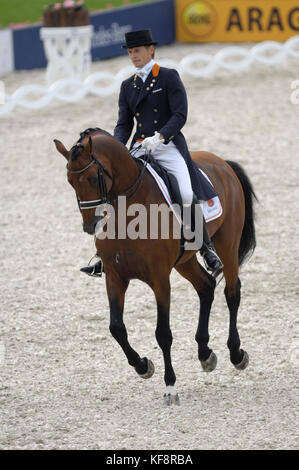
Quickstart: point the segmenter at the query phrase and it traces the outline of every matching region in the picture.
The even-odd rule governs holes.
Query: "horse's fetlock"
[[[164,379],[166,387],[174,387],[174,386],[176,382],[176,376],[173,370],[171,370],[164,373]]]
[[[210,338],[208,334],[206,335],[198,334],[198,332],[195,336],[196,343],[197,342],[200,346],[201,344],[203,345],[207,345],[209,341],[209,337]]]
[[[139,364],[135,365],[135,366],[129,362],[129,364],[134,366],[137,373],[140,375],[141,375],[145,374],[148,370],[148,360],[145,356],[145,358],[140,359]]]
[[[227,342],[227,346],[228,348],[231,352],[231,354],[234,354],[239,352],[240,344],[240,340],[238,339],[234,339],[232,340],[228,340]]]

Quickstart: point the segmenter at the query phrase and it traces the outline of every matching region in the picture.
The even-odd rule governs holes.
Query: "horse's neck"
[[[137,180],[141,170],[137,163],[134,159],[129,153],[126,149],[122,149],[121,156],[116,166],[115,177],[115,191],[119,194],[125,191],[129,188],[134,185]]]
[[[124,146],[114,139],[108,139],[106,147],[104,152],[103,152],[105,156],[109,161],[112,171],[114,184],[113,185],[113,190],[116,196],[124,191],[134,184],[138,177],[140,173],[140,169],[136,162],[129,152]],[[101,153],[103,140],[98,147],[100,153]]]

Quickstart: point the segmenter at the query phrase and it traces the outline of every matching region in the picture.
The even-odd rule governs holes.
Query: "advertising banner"
[[[10,29],[0,30],[0,76],[10,72],[14,69],[14,59],[13,48],[12,33]]]
[[[184,42],[256,42],[269,40],[284,41],[299,33],[299,5],[298,0],[176,0],[176,22],[177,40]]]
[[[124,37],[125,33],[133,30],[152,28],[153,37],[161,45],[169,44],[175,40],[174,0],[158,0],[120,8],[111,9],[90,15],[91,23],[94,28],[91,45],[91,52],[92,60],[97,60],[125,54],[127,52],[120,47],[124,42]],[[15,65],[15,69],[24,69],[45,68],[47,64],[42,40],[40,38],[40,32],[41,24],[37,24],[13,31],[13,37]],[[3,41],[0,36],[0,43]]]
[[[124,44],[124,37],[126,32],[142,29],[151,29],[153,37],[157,41],[159,45],[165,45],[175,41],[174,12],[174,4],[173,0],[159,0],[115,9],[117,10],[110,10],[91,16],[91,22],[94,27],[91,50],[93,60],[111,57],[128,53],[120,47]]]

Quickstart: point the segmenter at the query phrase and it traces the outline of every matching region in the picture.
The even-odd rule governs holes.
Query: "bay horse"
[[[131,279],[138,279],[148,284],[154,292],[157,306],[157,323],[155,333],[157,341],[163,353],[165,372],[164,378],[166,387],[165,400],[166,404],[179,404],[179,399],[175,387],[176,378],[171,359],[172,334],[169,321],[170,313],[170,274],[173,268],[191,283],[199,296],[200,306],[198,324],[195,339],[198,345],[198,357],[204,371],[210,372],[216,368],[217,357],[209,345],[209,316],[214,297],[216,281],[198,262],[195,251],[185,251],[180,258],[180,240],[170,234],[169,239],[128,239],[99,239],[95,237],[96,250],[103,262],[106,279],[106,287],[110,309],[110,331],[123,350],[129,363],[142,378],[150,378],[154,372],[154,366],[151,360],[140,356],[130,345],[123,317],[125,294]],[[208,229],[223,264],[223,273],[225,280],[224,292],[230,316],[227,345],[229,349],[231,363],[239,370],[245,369],[250,361],[246,351],[240,348],[240,340],[237,328],[237,317],[241,295],[241,283],[239,279],[239,267],[254,250],[256,245],[253,203],[256,198],[251,182],[239,163],[226,161],[211,153],[203,151],[191,152],[194,163],[208,175],[218,194],[223,210],[221,217],[208,223]],[[57,150],[67,159],[67,178],[75,191],[83,220],[83,231],[93,235],[99,218],[96,214],[95,201],[102,201],[103,198],[115,206],[118,195],[125,195],[128,207],[135,203],[143,204],[147,209],[152,204],[161,204],[165,203],[161,192],[150,174],[144,170],[144,165],[134,159],[125,146],[105,131],[97,128],[84,131],[74,146],[69,151],[59,140],[54,140]],[[133,218],[127,216],[126,225]]]

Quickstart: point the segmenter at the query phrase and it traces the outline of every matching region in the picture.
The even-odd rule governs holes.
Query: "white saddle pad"
[[[214,198],[207,201],[203,201],[200,203],[206,223],[216,219],[222,215],[223,210],[218,196],[214,197]],[[147,169],[151,174],[154,178],[158,185],[164,198],[169,206],[172,207],[172,201],[167,187],[163,180],[149,164],[147,164]],[[211,184],[212,184],[210,180],[206,174],[200,169],[198,169]]]

